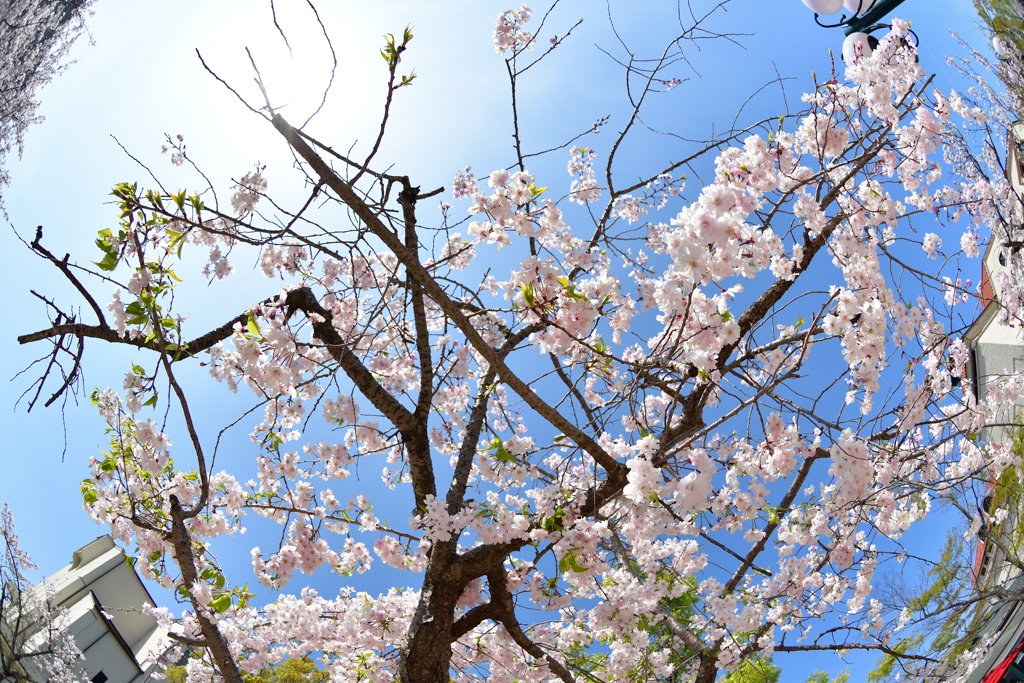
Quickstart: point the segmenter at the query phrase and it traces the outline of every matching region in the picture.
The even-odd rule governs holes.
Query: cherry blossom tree
[[[274,173],[258,164],[231,186],[231,196],[117,184],[120,222],[99,232],[94,268],[54,255],[37,234],[29,247],[75,285],[87,314],[46,298],[52,323],[18,341],[53,345],[36,391],[57,376],[54,399],[75,384],[90,340],[149,352],[147,364],[131,364],[122,389],[96,390],[92,400],[107,424],[110,446],[81,487],[88,513],[137,551],[136,570],[178,592],[185,611],[162,614],[179,642],[204,654],[188,662],[187,679],[241,681],[243,675],[312,653],[336,681],[687,680],[705,682],[777,653],[864,651],[894,656],[905,673],[922,679],[949,676],[956,668],[940,657],[898,647],[915,617],[871,596],[876,569],[908,560],[901,540],[940,498],[962,497],[1021,463],[1012,453],[974,438],[979,429],[1013,423],[1010,409],[1024,389],[1016,376],[991,378],[981,400],[962,382],[969,353],[962,335],[976,311],[972,274],[987,243],[1018,240],[1008,219],[1020,208],[995,156],[980,154],[945,185],[938,154],[963,151],[984,113],[954,93],[940,93],[921,70],[903,21],[874,50],[822,83],[809,83],[802,108],[718,135],[675,162],[638,176],[621,172],[616,153],[646,123],[642,114],[656,91],[678,86],[669,69],[685,43],[708,35],[697,18],[655,59],[624,58],[632,111],[611,141],[580,138],[547,153],[567,160],[569,178],[534,176],[516,107],[519,78],[571,35],[535,36],[528,6],[500,14],[492,35],[511,82],[516,165],[478,177],[470,166],[456,172],[450,189],[423,189],[399,170],[374,165],[391,111],[414,75],[401,68],[413,31],[386,39],[387,88],[379,134],[367,156],[355,159],[296,127],[270,105],[245,103],[292,152],[308,185],[305,201],[291,208],[271,201]],[[254,478],[213,468],[213,439],[196,425],[197,389],[179,378],[181,365],[202,362],[225,392],[253,393],[261,409],[249,437],[259,448]],[[277,284],[196,337],[174,295],[191,284],[228,278],[245,253]],[[283,527],[279,546],[251,550],[256,580],[277,600],[260,603],[241,576],[228,576],[213,550],[218,537],[238,531],[255,517]],[[408,572],[418,588],[373,595],[345,587],[333,596],[295,585],[299,573],[360,574],[377,562]],[[406,504],[389,506],[386,520],[349,474],[376,466]],[[1022,279],[1016,262],[1000,292],[1006,321],[1019,320]],[[181,436],[148,417],[147,407],[164,403],[181,413]],[[680,171],[705,158],[714,165],[713,179],[687,189]],[[188,278],[183,259],[200,250],[209,254],[201,277]],[[176,162],[190,161],[182,142],[171,138],[167,148]],[[336,206],[352,219],[339,227]]]
[[[79,665],[82,655],[66,625],[64,611],[53,607],[50,603],[46,584],[33,585],[25,573],[38,569],[29,556],[20,547],[11,511],[6,503],[0,513],[0,535],[3,541],[3,553],[0,559],[0,679],[17,683],[32,683],[41,677],[55,683],[84,683],[87,679]]]
[[[7,156],[16,150],[21,154],[27,129],[41,119],[36,113],[38,106],[37,91],[67,67],[66,58],[71,46],[85,29],[84,19],[93,0],[3,0],[0,4],[0,52],[6,56],[0,68],[0,209],[2,209],[2,190],[10,179],[5,165]]]
[[[945,505],[959,513],[960,522],[949,528],[941,554],[911,572],[886,572],[881,583],[886,587],[877,596],[889,609],[904,611],[915,629],[900,641],[901,652],[925,653],[945,659],[948,663],[982,661],[1003,627],[998,626],[1007,607],[1024,599],[1018,580],[1024,569],[1022,538],[1018,522],[1021,509],[1019,469],[1009,468],[974,487],[955,490],[943,497]],[[996,63],[962,41],[966,54],[949,61],[972,86],[964,101],[973,113],[958,129],[948,129],[944,152],[947,163],[962,177],[1002,182],[1015,176],[1014,148],[1020,143],[1014,129],[1021,112],[1020,93],[1012,75],[1020,59],[1009,53]],[[1019,276],[1019,263],[1014,259],[1020,247],[1019,228],[1022,216],[1016,200],[1002,207],[999,219],[992,222],[992,247],[1007,260],[1008,272],[993,274],[996,287]],[[1024,435],[1019,404],[1006,415],[1015,421],[1011,428],[998,428],[981,438],[994,440],[1016,460],[1024,456]],[[992,29],[1012,30],[1011,3],[978,3],[977,7]],[[890,654],[880,657],[869,681],[899,680],[898,658]],[[1002,322],[1012,327],[1020,326],[1016,316],[1002,312]],[[973,388],[975,395],[988,389],[987,378],[980,377]],[[1020,200],[1019,180],[1012,189]],[[992,87],[990,80],[999,80],[1003,88]],[[999,300],[1012,301],[1016,295]]]

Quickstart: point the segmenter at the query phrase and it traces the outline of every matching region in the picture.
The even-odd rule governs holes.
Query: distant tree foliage
[[[21,549],[9,507],[5,501],[0,511],[0,680],[12,683],[32,683],[39,680],[46,680],[50,683],[86,683],[88,679],[79,665],[82,655],[67,627],[67,612],[52,605],[52,593],[45,584],[32,585],[25,573],[38,569],[27,553]]]
[[[0,209],[3,204],[3,190],[10,180],[6,162],[9,154],[16,149],[19,157],[23,151],[25,134],[30,125],[42,119],[36,114],[39,103],[36,90],[49,82],[68,65],[65,58],[71,46],[85,29],[85,18],[94,0],[0,0],[0,53],[5,57],[0,63]]]
[[[303,656],[298,658],[288,659],[273,667],[267,667],[254,674],[248,674],[244,676],[245,683],[327,683],[330,677],[328,671],[320,670],[309,656]],[[167,683],[185,683],[187,679],[187,671],[185,666],[181,665],[167,667],[165,672]]]
[[[1020,119],[1024,110],[1024,35],[1024,4],[1019,0],[974,0],[975,7],[981,19],[991,32],[993,37],[993,46],[1000,61],[994,68],[1001,81],[1005,84],[1016,118]]]
[[[988,647],[981,645],[991,621],[999,616],[998,607],[1009,601],[1019,601],[1024,597],[1009,579],[1024,574],[1024,528],[1019,522],[1024,500],[1014,470],[1008,469],[984,489],[988,493],[982,500],[964,499],[952,503],[962,510],[975,511],[984,522],[970,532],[964,524],[948,530],[943,552],[933,567],[919,576],[907,578],[892,573],[885,578],[886,590],[880,599],[889,604],[900,604],[918,624],[918,633],[897,642],[892,648],[899,653],[923,652],[942,657],[952,663],[974,651],[983,653]],[[876,660],[875,667],[867,678],[867,683],[890,683],[901,679],[897,656],[885,653]],[[997,568],[982,574],[977,573],[979,543],[987,554],[995,552]],[[1012,453],[1015,458],[1024,458],[1024,427],[1013,432]],[[991,514],[1003,510],[1013,514]],[[808,683],[829,683],[815,680]]]
[[[815,673],[808,677],[805,683],[847,683],[849,676],[849,669],[846,669],[844,672],[834,677],[830,677],[828,673],[816,670]]]
[[[776,683],[780,680],[782,669],[773,663],[773,658],[761,656],[746,660],[736,669],[725,676],[721,683]],[[828,683],[827,680],[820,682],[816,680],[809,683]]]
[[[1013,45],[1019,50],[1024,46],[1024,5],[1018,0],[975,0],[974,4],[980,16],[987,26],[1008,46]]]

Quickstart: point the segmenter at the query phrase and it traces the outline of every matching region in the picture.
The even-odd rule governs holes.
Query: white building
[[[168,644],[166,629],[161,628],[154,617],[143,614],[140,610],[145,603],[156,605],[122,550],[114,544],[110,536],[102,536],[72,553],[72,563],[45,580],[51,605],[68,610],[68,629],[84,656],[84,669],[93,683],[143,683],[155,670],[154,660]]]
[[[1010,254],[995,236],[984,255],[982,267],[981,296],[986,307],[964,336],[971,351],[967,374],[977,397],[984,397],[986,383],[997,377],[1024,372],[1024,342],[1020,326],[1011,327],[999,321],[1000,275],[1008,276]],[[990,637],[995,639],[984,662],[967,679],[967,683],[986,681],[1024,681],[1024,652],[1021,647],[1024,628],[1024,602],[991,600],[985,606],[985,615],[977,640]],[[986,533],[980,533],[974,569],[975,586],[981,589],[1000,587],[1017,592],[1024,591],[1024,576],[989,540]],[[1018,121],[1010,131],[1007,158],[1007,177],[1019,197],[1024,197],[1024,123]],[[1008,516],[1001,525],[1000,538],[1004,546],[1010,547],[1020,556],[1020,527],[1023,510],[1019,497],[1010,493],[1010,500],[1017,500],[1017,504],[1007,506]],[[983,430],[979,436],[983,441],[1012,449],[1017,426]],[[1005,422],[1012,425],[1022,416],[1022,405],[1006,406]],[[983,503],[986,513],[991,503],[995,487],[993,482]],[[1016,225],[1024,221],[1024,217],[1016,216],[1010,218]]]
[[[1010,276],[1010,253],[997,235],[993,237],[983,257],[980,289],[983,311],[963,336],[971,352],[966,374],[977,398],[984,398],[987,382],[1006,375],[1024,373],[1024,340],[1020,324],[1012,326],[1000,322],[1000,280]],[[983,539],[979,545],[975,576],[977,585],[986,585],[992,581],[1001,584],[1013,578],[1017,572],[998,557],[998,551]],[[1007,177],[1019,197],[1024,197],[1024,123],[1018,122],[1010,129],[1007,156]],[[983,441],[1006,448],[1012,448],[1017,427],[1009,427],[982,430],[979,436]],[[1006,406],[1002,419],[1005,425],[1014,425],[1024,412],[1024,406]],[[1016,528],[1020,510],[1010,509],[1011,518],[1004,521],[1003,528]],[[1015,223],[1024,222],[1024,217],[1014,215],[1009,219]]]

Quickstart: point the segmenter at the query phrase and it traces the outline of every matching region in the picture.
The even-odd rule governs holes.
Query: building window
[[[105,683],[109,679],[104,672],[100,671],[91,679],[91,683]]]

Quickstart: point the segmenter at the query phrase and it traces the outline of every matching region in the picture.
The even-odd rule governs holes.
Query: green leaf
[[[112,271],[116,269],[118,261],[118,256],[116,252],[108,252],[104,258],[99,262],[92,262],[102,270],[107,271]]]
[[[489,453],[493,452],[498,460],[501,462],[516,462],[515,457],[510,454],[504,446],[500,438],[495,437],[486,448],[480,449],[481,452]]]
[[[112,231],[109,229],[105,229],[98,232],[98,238],[95,242],[96,246],[102,251],[106,253],[110,253],[115,251],[108,238],[112,237]]]
[[[561,520],[564,518],[564,510],[559,506],[551,517],[543,518],[540,524],[540,528],[551,533],[563,531],[564,527]]]
[[[222,613],[228,610],[231,606],[231,597],[227,594],[223,594],[210,602],[209,606],[217,612]]]
[[[259,326],[252,312],[250,312],[247,323],[247,327],[250,333],[255,336],[261,336],[261,331]]]
[[[523,285],[522,284],[521,289],[524,299],[529,307],[533,307],[535,298],[533,284],[531,283],[527,283]]]
[[[84,503],[87,505],[93,505],[97,502],[96,485],[92,480],[87,478],[82,481],[80,492],[83,496]]]
[[[805,324],[807,322],[803,319],[801,314],[798,314],[798,319],[795,325],[796,328],[798,329]]]
[[[172,239],[170,245],[171,250],[176,248],[176,253],[179,259],[180,258],[182,249],[185,243],[185,237],[187,233],[184,232],[180,233],[170,230],[166,232],[172,236]],[[177,277],[172,274],[173,278],[178,279]]]
[[[570,570],[576,573],[582,573],[587,571],[587,568],[579,565],[577,561],[577,556],[574,551],[575,547],[564,555],[559,562],[559,572],[563,574]]]
[[[568,277],[563,276],[557,279],[557,282],[563,286],[568,296],[577,301],[579,301],[585,298],[583,295],[578,294],[575,290],[575,285],[570,283]]]
[[[516,458],[511,454],[507,450],[499,440],[499,444],[495,451],[496,458],[501,462],[506,463],[516,462]]]
[[[186,199],[186,190],[182,190],[176,194],[172,194],[171,197],[180,210],[184,212],[184,206]]]

